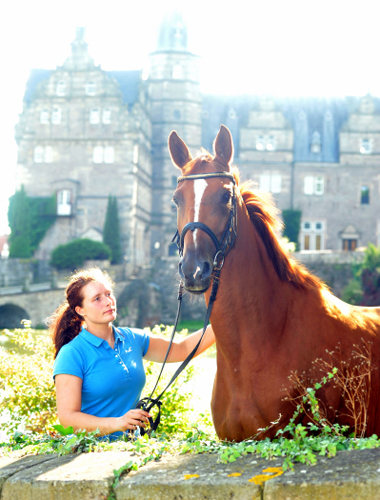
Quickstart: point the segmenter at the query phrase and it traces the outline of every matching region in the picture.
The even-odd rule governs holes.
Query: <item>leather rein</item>
[[[213,263],[212,280],[213,278],[212,289],[206,314],[202,334],[198,342],[191,352],[178,368],[162,392],[155,399],[153,396],[161,376],[172,346],[180,315],[184,285],[181,280],[178,292],[178,307],[176,317],[167,351],[158,378],[150,396],[142,399],[138,402],[136,408],[141,408],[148,412],[156,405],[158,408],[158,414],[155,420],[149,418],[150,427],[148,431],[141,427],[139,432],[143,435],[146,433],[150,435],[152,431],[156,430],[160,422],[161,410],[162,403],[161,399],[163,395],[189,363],[196,353],[202,341],[209,322],[213,305],[215,301],[219,284],[219,278],[221,270],[223,266],[225,257],[234,245],[237,234],[237,217],[236,182],[234,177],[231,173],[223,172],[214,172],[215,173],[192,174],[194,175],[181,176],[177,179],[177,183],[189,180],[203,179],[221,177],[228,177],[233,183],[230,213],[223,236],[219,240],[215,234],[208,226],[201,222],[191,222],[186,224],[179,234],[178,227],[172,241],[176,243],[181,257],[183,257],[184,243],[184,239],[187,232],[199,229],[205,232],[212,240],[216,248],[216,252],[214,256]]]

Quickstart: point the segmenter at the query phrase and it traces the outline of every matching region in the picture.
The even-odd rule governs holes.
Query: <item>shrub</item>
[[[120,228],[118,212],[117,199],[116,197],[109,196],[106,215],[103,231],[103,239],[104,243],[108,245],[111,250],[112,260],[111,259],[112,264],[116,264],[120,263],[122,255],[120,237]]]
[[[53,365],[53,345],[51,340],[45,332],[37,331],[30,328],[30,322],[25,321],[25,328],[17,329],[12,333],[6,330],[4,331],[11,339],[14,344],[23,350],[24,355],[14,350],[8,351],[0,346],[0,391],[4,396],[0,402],[0,413],[8,414],[8,419],[0,424],[0,428],[10,433],[25,429],[34,433],[44,434],[54,432],[52,426],[58,423],[57,418],[55,391],[52,375]],[[193,375],[193,367],[188,367],[164,395],[161,413],[161,423],[158,429],[159,433],[171,434],[179,430],[186,430],[191,393],[185,391],[183,386]],[[144,361],[147,378],[147,384],[142,396],[148,396],[156,381],[161,364]],[[170,380],[172,370],[168,369],[162,378],[155,394],[156,397]],[[159,334],[168,335],[170,329],[158,327],[152,331]],[[155,415],[155,408],[151,413]]]
[[[295,243],[297,252],[299,249],[299,235],[301,223],[301,216],[302,214],[300,210],[294,210],[288,209],[290,210],[283,210],[282,215],[284,223],[284,229],[283,236],[287,238],[291,242]]]
[[[67,269],[74,270],[77,268],[82,266],[85,260],[102,260],[109,259],[111,255],[111,252],[108,246],[103,243],[94,241],[89,239],[76,239],[66,244],[57,246],[53,251],[51,257],[51,265],[59,269]]]

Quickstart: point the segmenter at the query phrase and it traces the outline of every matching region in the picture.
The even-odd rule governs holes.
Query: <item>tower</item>
[[[199,78],[198,56],[191,53],[188,48],[187,28],[180,13],[176,12],[171,12],[164,17],[159,32],[157,48],[150,56],[149,74],[147,83],[151,109],[152,135],[152,196],[153,200],[152,217],[152,249],[154,254],[164,256],[171,255],[175,251],[171,242],[176,226],[171,200],[179,172],[172,164],[168,150],[167,141],[171,131],[176,130],[181,137],[189,146],[194,155],[201,144],[201,98]]]

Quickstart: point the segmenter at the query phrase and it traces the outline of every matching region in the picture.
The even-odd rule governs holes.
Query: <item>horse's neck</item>
[[[248,214],[239,214],[239,221],[238,236],[233,249],[227,257],[220,276],[220,284],[211,319],[217,342],[221,348],[244,344],[246,337],[254,335],[257,342],[263,341],[267,342],[269,330],[274,333],[280,331],[281,321],[285,321],[290,291],[288,285],[280,280],[268,255],[264,244],[254,228]]]

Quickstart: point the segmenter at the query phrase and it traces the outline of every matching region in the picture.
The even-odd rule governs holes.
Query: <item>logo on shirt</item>
[[[127,349],[125,349],[125,353],[128,353],[132,351],[132,348],[130,347]]]

